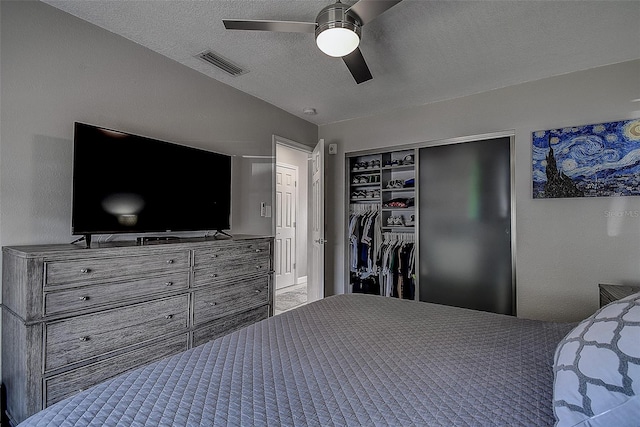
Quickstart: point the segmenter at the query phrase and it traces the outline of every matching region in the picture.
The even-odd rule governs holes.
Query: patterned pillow
[[[577,426],[583,427],[610,426],[640,426],[640,292],[620,300],[613,302],[603,307],[579,324],[557,345],[554,362],[554,379],[553,406],[557,421],[556,427]]]

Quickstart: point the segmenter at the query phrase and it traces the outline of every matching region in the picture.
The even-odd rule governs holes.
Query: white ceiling
[[[530,0],[492,1],[488,0],[452,1],[404,0],[363,27],[361,49],[374,78],[357,86],[341,59],[328,57],[318,50],[312,34],[225,30],[221,19],[263,19],[313,22],[318,12],[333,0],[236,0],[130,1],[44,0],[48,4],[122,36],[226,84],[257,97],[318,125],[469,95],[511,85],[614,63],[640,58],[640,1],[534,1]],[[210,49],[250,71],[242,76],[232,77],[193,56]],[[302,112],[305,107],[315,107],[318,115],[308,116]]]

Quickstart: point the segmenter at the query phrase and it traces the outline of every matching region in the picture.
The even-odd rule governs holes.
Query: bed
[[[583,338],[576,330],[584,325],[536,321],[446,306],[359,294],[330,297],[265,320],[216,340],[119,376],[58,403],[24,421],[20,427],[49,426],[437,426],[552,426],[558,421],[553,411],[577,412],[571,400],[555,401],[554,377],[571,372],[569,364],[558,365],[558,357],[568,361],[562,345],[570,347]],[[623,303],[640,310],[640,293]],[[574,419],[589,421],[595,417],[581,413]],[[638,389],[626,402],[637,403]],[[607,424],[573,424],[587,426]]]

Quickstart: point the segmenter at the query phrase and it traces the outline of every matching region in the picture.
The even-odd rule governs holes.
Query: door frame
[[[276,168],[278,161],[276,153],[277,146],[281,146],[290,149],[296,150],[307,154],[308,161],[310,161],[313,148],[289,139],[276,135],[272,135],[272,152],[273,160],[272,187],[272,199],[271,204],[275,210],[276,202]],[[275,238],[276,232],[276,216],[272,215],[271,233]],[[309,202],[305,208],[307,211],[307,235],[309,234],[310,226],[310,222],[308,218],[309,212]],[[298,199],[297,201],[299,188],[296,186],[296,203],[297,215],[299,212],[300,204]],[[307,186],[307,194],[309,194],[309,186],[311,177],[308,172],[308,176],[304,178]],[[298,278],[298,269],[296,268],[295,279],[297,284]],[[302,179],[299,175],[299,170],[298,173],[298,183]],[[274,290],[276,286],[274,273]],[[298,242],[296,240],[296,247],[298,246]],[[307,269],[309,260],[307,259]],[[307,252],[307,258],[309,257]]]

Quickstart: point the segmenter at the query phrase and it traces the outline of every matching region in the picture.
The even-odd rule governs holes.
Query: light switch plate
[[[329,154],[337,154],[337,144],[335,143],[333,143],[328,145],[328,150]]]

